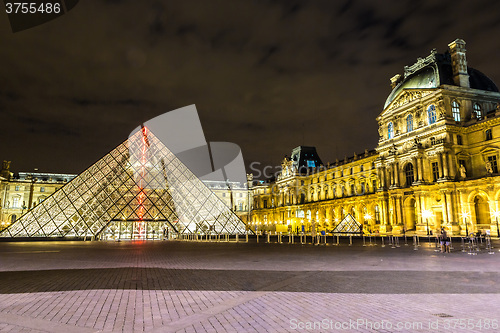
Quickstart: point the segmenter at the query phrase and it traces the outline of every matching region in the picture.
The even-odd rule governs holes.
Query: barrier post
[[[413,243],[414,249],[412,250],[418,250],[417,239],[417,235],[414,235],[413,238]]]
[[[435,238],[435,247],[434,252],[440,252],[441,250],[438,243],[439,243],[439,240],[437,236]]]
[[[494,254],[493,248],[491,244],[491,238],[488,234],[486,237],[485,235],[486,249],[488,250],[488,254]]]
[[[352,246],[352,235],[349,235],[349,242],[350,240],[349,246]]]
[[[385,236],[381,235],[381,240],[382,244],[381,247],[385,247],[384,241],[384,237]]]
[[[364,247],[368,246],[366,244],[365,238],[365,235],[363,233],[363,247]]]

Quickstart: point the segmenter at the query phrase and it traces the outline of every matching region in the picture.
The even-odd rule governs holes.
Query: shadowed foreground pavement
[[[496,249],[493,255],[483,251],[473,257],[456,249],[452,254],[442,254],[423,243],[416,252],[411,245],[396,248],[376,246],[324,246],[277,244],[157,242],[30,242],[0,243],[0,331],[53,332],[143,331],[172,332],[265,332],[308,331],[381,332],[463,332],[498,331],[500,316],[500,252]]]

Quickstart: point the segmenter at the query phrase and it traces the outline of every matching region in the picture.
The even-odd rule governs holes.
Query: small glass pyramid
[[[12,225],[0,233],[0,237],[82,237],[134,239],[156,238],[168,231],[173,235],[197,233],[226,234],[244,233],[246,229],[245,223],[235,214],[161,142],[146,127],[142,127],[131,137],[28,212],[22,216]]]
[[[361,232],[361,224],[357,222],[351,214],[347,214],[341,222],[333,229],[332,233],[353,234],[360,234]]]

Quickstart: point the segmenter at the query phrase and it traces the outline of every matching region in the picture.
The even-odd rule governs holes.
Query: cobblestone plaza
[[[137,242],[0,242],[0,331],[13,332],[275,332],[301,331],[390,332],[466,332],[495,331],[498,323],[500,256],[496,242],[493,255],[484,250],[473,256],[460,251],[459,243],[449,255],[440,253],[423,241],[416,251],[409,240],[407,247],[402,240],[399,248],[383,247],[378,237],[376,246],[363,246],[359,239],[350,247],[348,239],[341,239],[339,246],[319,246],[295,244],[255,243],[255,238],[246,243],[161,241]]]

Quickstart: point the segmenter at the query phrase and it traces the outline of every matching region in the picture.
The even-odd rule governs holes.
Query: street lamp
[[[432,216],[432,211],[428,210],[423,210],[422,213],[422,217],[426,219],[427,231],[427,235],[430,236],[430,231],[428,222],[428,218]]]
[[[464,219],[465,226],[466,230],[466,237],[470,236],[469,235],[468,231],[468,227],[467,218],[470,216],[468,212],[465,211],[461,213],[461,215]]]
[[[497,237],[499,237],[500,239],[500,231],[499,226],[498,219],[500,215],[500,211],[498,210],[494,211],[493,210],[492,214],[496,219],[497,233]]]

